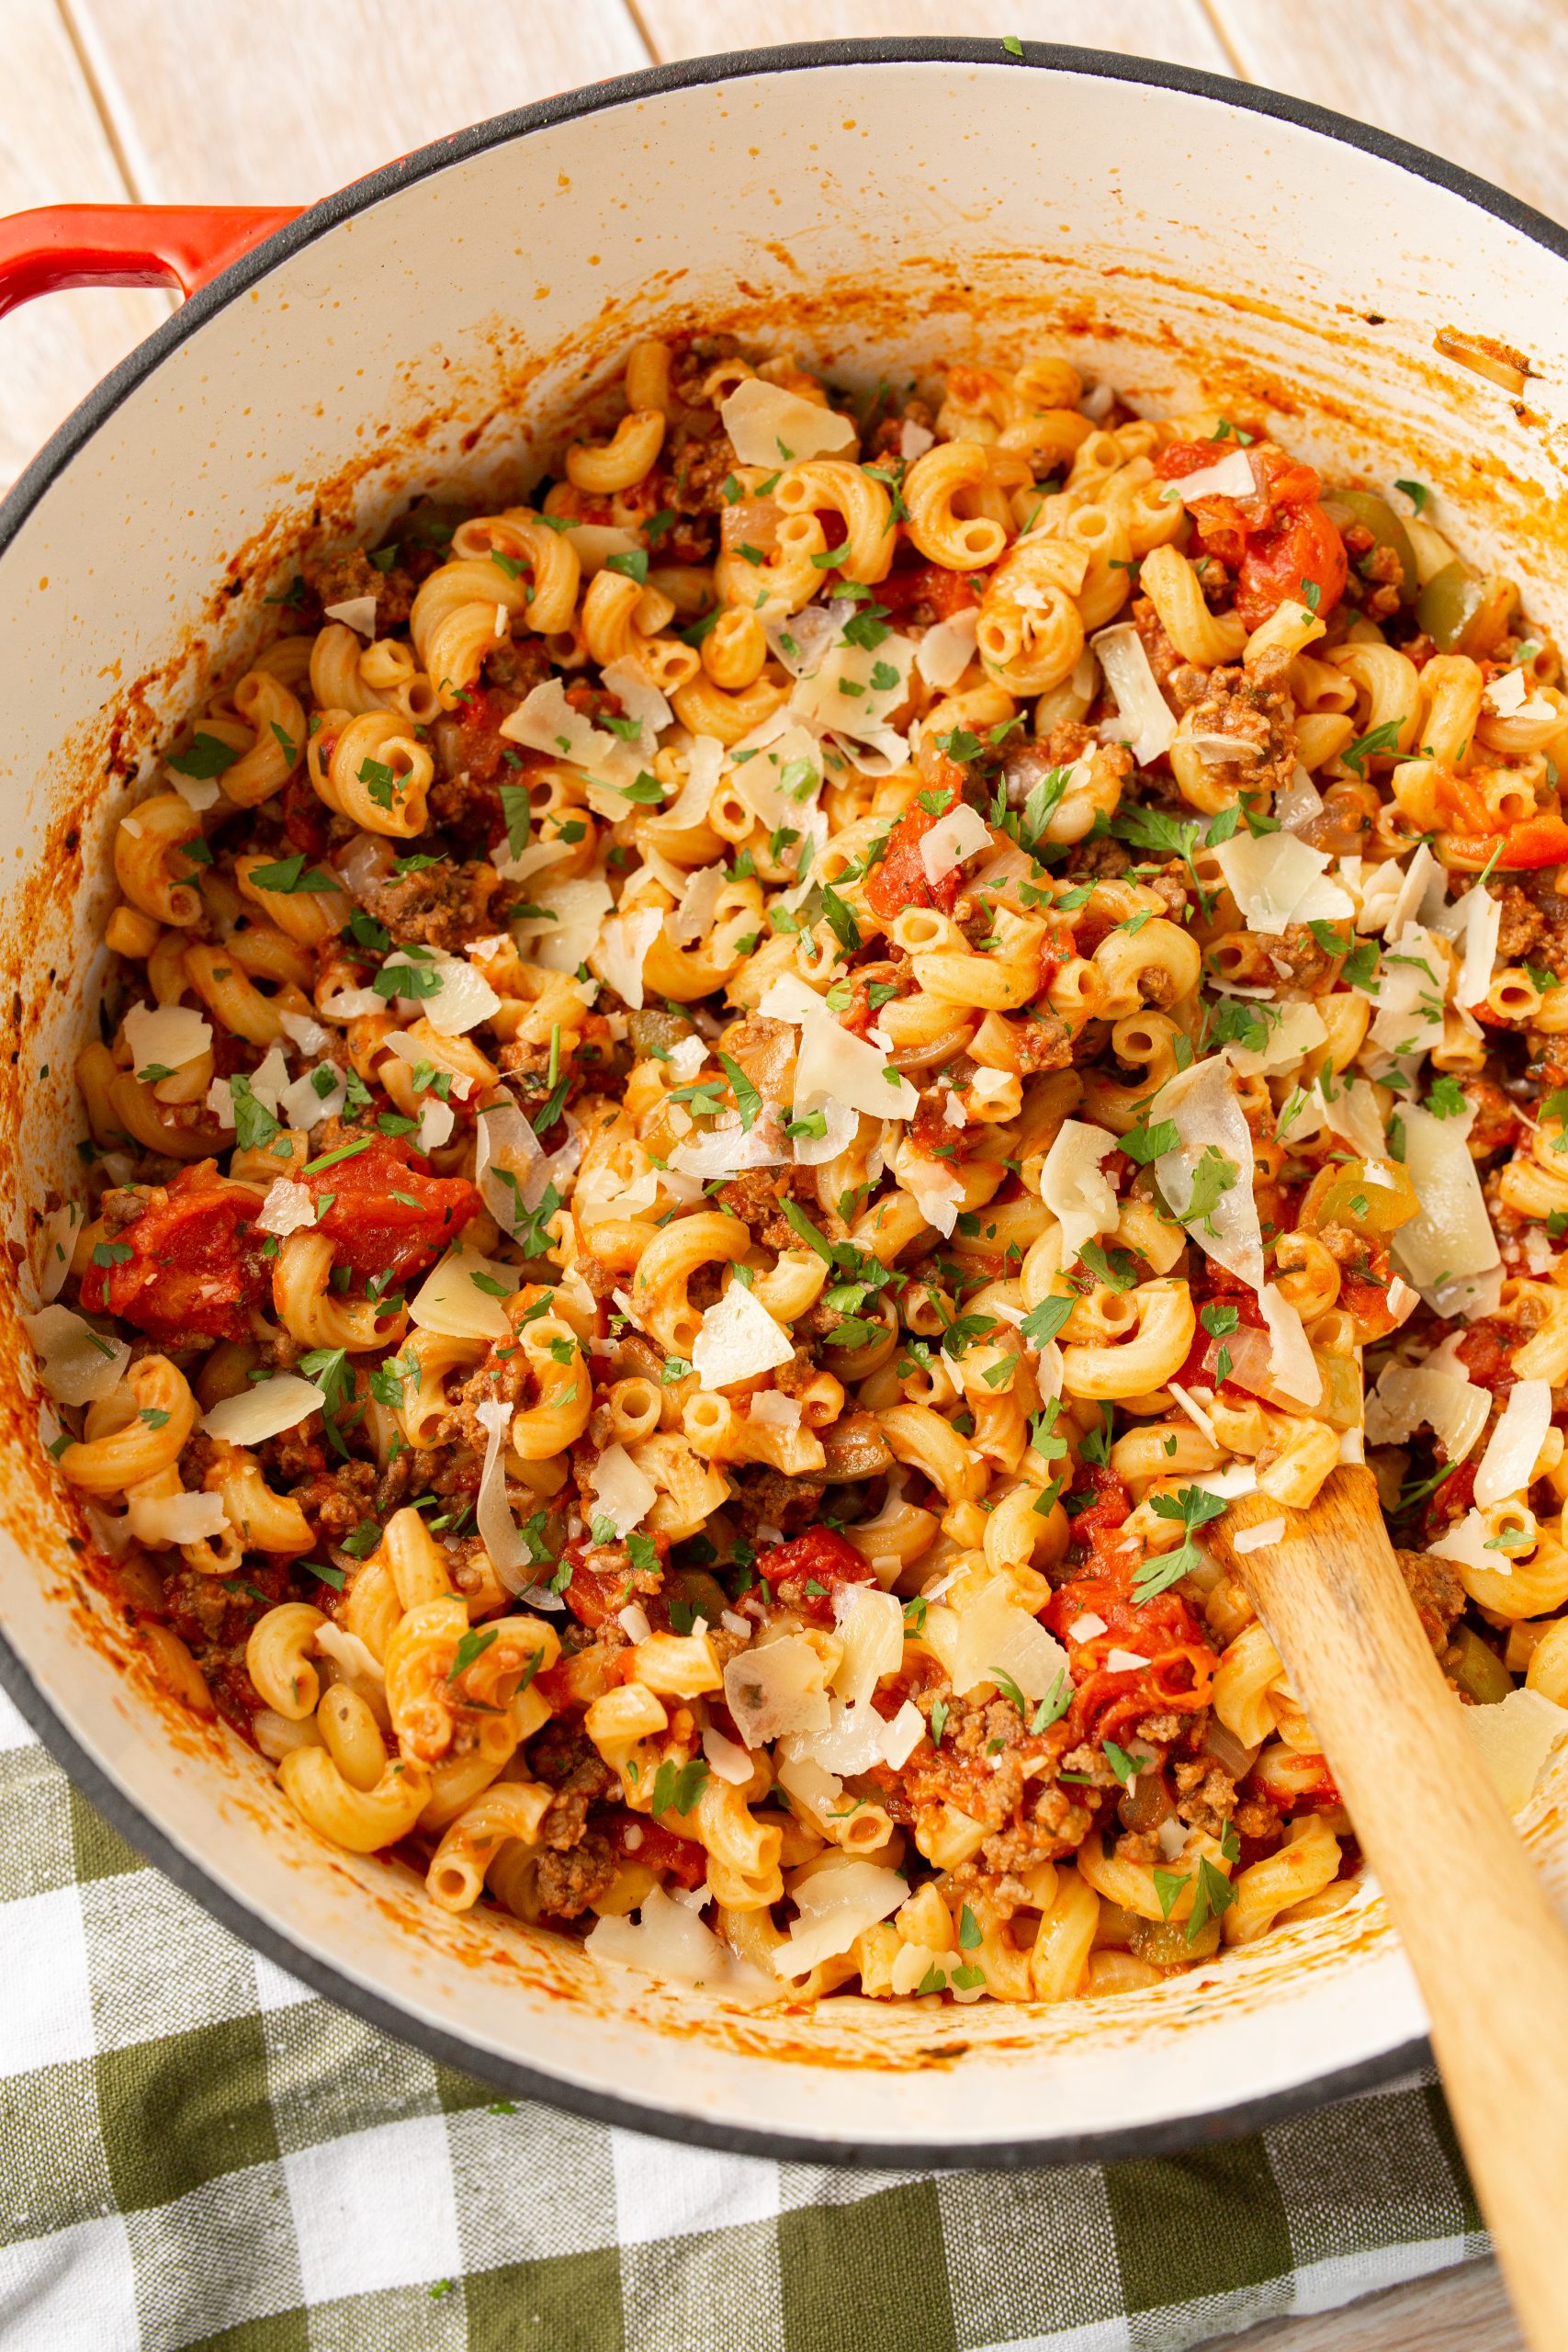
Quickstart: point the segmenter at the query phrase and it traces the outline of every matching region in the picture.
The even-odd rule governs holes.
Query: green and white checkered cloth
[[[1316,2310],[1478,2255],[1486,2244],[1438,2092],[1422,2076],[1202,2154],[1031,2173],[872,2174],[743,2158],[659,2143],[496,2096],[343,2013],[227,1934],[109,1830],[1,1698],[0,1702],[0,2345],[11,2352],[1173,2352],[1272,2316]]]

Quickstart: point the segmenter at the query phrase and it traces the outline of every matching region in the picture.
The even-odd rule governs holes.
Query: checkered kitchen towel
[[[1485,2244],[1438,2094],[1420,2078],[1201,2154],[1028,2174],[874,2175],[731,2157],[651,2142],[495,2096],[344,2015],[231,1939],[119,1840],[0,1702],[0,2352],[975,2352],[1003,2346],[1055,2352],[1173,2352],[1274,2315],[1315,2310],[1476,2255]]]

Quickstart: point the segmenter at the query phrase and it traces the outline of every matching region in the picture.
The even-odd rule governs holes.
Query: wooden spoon
[[[1289,1510],[1260,1491],[1239,1498],[1204,1533],[1209,1549],[1249,1590],[1316,1733],[1396,1925],[1428,2011],[1432,2041],[1460,2140],[1515,2305],[1532,2352],[1568,2352],[1568,1939],[1487,1774],[1420,1625],[1384,1527],[1372,1474],[1361,1466],[1334,1471],[1309,1511]],[[1240,1530],[1283,1518],[1285,1533],[1255,1552],[1236,1550]]]

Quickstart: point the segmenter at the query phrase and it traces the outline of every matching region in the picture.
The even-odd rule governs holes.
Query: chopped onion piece
[[[478,1531],[500,1582],[515,1594],[528,1593],[536,1605],[558,1610],[563,1605],[559,1596],[535,1588],[532,1556],[516,1525],[506,1495],[504,1470],[502,1459],[504,1441],[512,1422],[513,1407],[499,1398],[487,1398],[474,1407],[476,1419],[488,1434],[475,1513]]]

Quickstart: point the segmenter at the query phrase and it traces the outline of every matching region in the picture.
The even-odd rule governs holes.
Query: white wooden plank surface
[[[779,10],[748,0],[718,6],[712,0],[637,0],[637,16],[660,61],[789,40],[911,34],[1009,35],[1156,57],[1224,73],[1232,70],[1201,0],[792,0],[784,33]]]
[[[67,199],[123,201],[130,193],[54,0],[4,0],[3,81],[0,85],[0,214]],[[69,412],[131,345],[151,332],[169,308],[161,294],[79,290],[35,303],[0,322],[0,488],[10,481]]]
[[[398,154],[482,115],[645,63],[775,40],[780,18],[755,0],[276,0],[261,12],[248,0],[4,0],[5,79],[0,87],[0,208],[75,199],[303,203]],[[1568,153],[1557,136],[1556,96],[1568,84],[1568,14],[1558,0],[1494,0],[1483,21],[1461,0],[797,0],[788,26],[794,39],[899,32],[1015,34],[1147,54],[1245,76],[1379,123],[1481,173],[1559,217],[1568,216]],[[0,481],[8,480],[71,405],[168,307],[159,295],[82,293],[51,299],[0,323]],[[1518,2352],[1519,2340],[1490,2264],[1381,2294],[1348,2311],[1275,2324],[1229,2340],[1226,2352]]]
[[[1479,9],[1461,0],[1316,0],[1309,8],[1283,0],[1208,0],[1232,59],[1231,71],[1366,120],[1427,147],[1507,189],[1560,220],[1568,220],[1568,147],[1561,134],[1559,110],[1568,82],[1568,10],[1560,0],[1493,0]]]
[[[141,194],[148,201],[307,202],[452,130],[544,96],[646,65],[647,50],[625,0],[69,0],[82,49]]]

